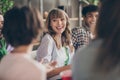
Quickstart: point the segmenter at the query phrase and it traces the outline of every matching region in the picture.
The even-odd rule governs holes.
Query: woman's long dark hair
[[[98,55],[96,63],[97,63],[97,67],[98,65],[100,69],[101,68],[105,70],[109,71],[117,66],[120,62],[120,0],[103,0],[102,3],[102,5],[100,11],[98,20],[96,28],[96,37],[99,38],[103,39],[103,42],[100,48],[99,49]]]

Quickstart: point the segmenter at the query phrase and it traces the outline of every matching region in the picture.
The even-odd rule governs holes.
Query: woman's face
[[[56,33],[57,34],[61,34],[65,31],[66,25],[66,17],[65,16],[62,18],[55,18],[51,19],[50,24],[50,25],[52,28]]]

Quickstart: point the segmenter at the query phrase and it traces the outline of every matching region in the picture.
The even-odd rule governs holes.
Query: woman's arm
[[[71,69],[71,65],[68,65],[66,66],[55,68],[47,73],[47,78],[49,78],[53,77],[57,75],[61,72],[66,70]]]
[[[51,56],[53,48],[53,42],[51,36],[48,34],[46,34],[42,39],[42,40],[39,47],[37,51],[37,56],[36,57],[37,61],[39,61],[40,62],[43,58],[44,62],[45,63],[49,63],[51,61],[51,57],[53,56]]]

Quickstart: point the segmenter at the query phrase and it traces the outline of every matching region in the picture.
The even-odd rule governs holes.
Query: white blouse
[[[51,36],[52,35],[46,34],[42,39],[41,43],[37,51],[37,57],[36,57],[38,61],[39,61],[43,60],[45,64],[46,63],[53,61],[57,61],[57,67],[59,67],[69,64],[72,56],[73,55],[73,51],[72,53],[70,49],[67,45],[67,47],[63,47],[59,49],[57,48],[54,40]]]

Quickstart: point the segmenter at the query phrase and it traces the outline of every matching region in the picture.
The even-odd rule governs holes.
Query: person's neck
[[[94,35],[95,35],[95,26],[91,26],[90,28],[90,32]]]
[[[53,37],[59,41],[61,41],[61,34],[57,34]]]
[[[62,46],[61,34],[56,34],[54,37],[54,39],[58,48],[61,48]]]
[[[16,47],[10,52],[12,53],[30,53],[28,52],[32,51],[32,45],[21,45],[23,46]]]
[[[90,27],[88,25],[85,21],[83,21],[82,26],[88,31],[90,31]]]

